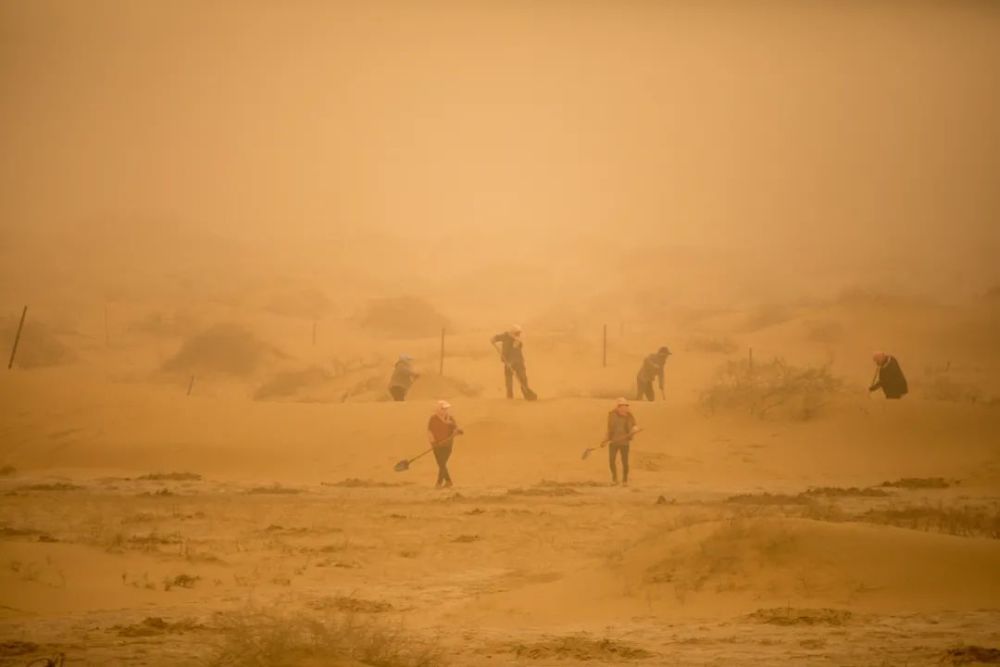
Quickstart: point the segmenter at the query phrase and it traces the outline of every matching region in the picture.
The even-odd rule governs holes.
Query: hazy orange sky
[[[6,229],[86,230],[118,225],[141,229],[192,228],[231,238],[293,241],[381,233],[397,239],[453,238],[507,256],[525,247],[562,248],[580,238],[606,239],[610,246],[710,246],[765,255],[776,262],[829,261],[831,255],[854,256],[859,268],[891,255],[922,273],[937,265],[977,275],[976,289],[1000,279],[993,264],[1000,248],[1000,4],[989,2],[528,2],[267,2],[3,1],[0,6],[0,216]]]

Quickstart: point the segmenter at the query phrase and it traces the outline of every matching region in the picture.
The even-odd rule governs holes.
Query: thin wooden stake
[[[603,324],[603,328],[602,367],[606,367],[607,363],[607,324]]]
[[[109,325],[109,320],[108,307],[105,303],[104,310],[104,318],[105,330],[106,346],[110,346]]]
[[[316,345],[317,333],[317,322],[314,318],[312,325],[312,345],[314,346]]]
[[[445,352],[445,329],[446,328],[442,327],[441,334],[440,351],[439,370],[439,374],[443,375],[444,362]]]
[[[8,370],[12,369],[18,347],[26,316],[27,306],[25,305],[23,309],[22,314],[13,345],[8,366]]]
[[[195,376],[193,375],[192,374],[189,384],[186,395],[189,396],[191,395],[193,387],[195,380]]]

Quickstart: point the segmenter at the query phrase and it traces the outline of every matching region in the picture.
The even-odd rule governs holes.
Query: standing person
[[[414,380],[420,376],[414,371],[411,364],[413,358],[406,354],[401,354],[394,367],[389,386],[389,391],[394,401],[403,401]]]
[[[438,475],[435,488],[450,488],[453,484],[447,466],[448,461],[452,452],[454,437],[463,433],[450,413],[451,404],[444,400],[439,400],[437,404],[437,409],[430,417],[427,429],[428,440],[431,446],[438,465]]]
[[[635,417],[631,412],[628,401],[623,397],[617,400],[616,407],[608,413],[606,440],[608,444],[609,454],[609,464],[613,485],[618,485],[616,459],[620,456],[622,464],[622,486],[628,486],[629,464],[629,449],[632,438],[639,429]]]
[[[664,366],[671,353],[667,347],[663,346],[655,353],[649,355],[645,358],[637,376],[637,400],[655,401],[656,395],[653,386],[654,379],[658,379],[659,388],[662,394],[664,390]]]
[[[873,392],[881,388],[887,399],[899,399],[908,393],[908,384],[896,358],[883,352],[876,352],[873,356],[873,360],[876,366],[876,372],[868,391]]]
[[[515,324],[508,331],[498,334],[491,339],[491,344],[497,349],[504,364],[506,395],[508,399],[513,399],[513,378],[516,374],[524,398],[528,400],[535,400],[538,396],[529,388],[523,353],[523,343],[521,339],[522,329],[519,325]]]

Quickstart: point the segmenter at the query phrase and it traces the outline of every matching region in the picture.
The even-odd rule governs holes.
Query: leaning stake
[[[26,316],[27,306],[24,306],[15,338],[8,365],[8,370],[12,369],[19,343]]]

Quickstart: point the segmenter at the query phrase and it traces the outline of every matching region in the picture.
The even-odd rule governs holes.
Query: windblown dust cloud
[[[990,2],[428,2],[154,2],[0,2],[0,343],[7,361],[28,306],[13,365],[0,379],[0,657],[15,665],[64,653],[68,664],[623,664],[925,663],[1000,662],[1000,224],[1000,7]],[[631,405],[643,432],[632,445],[631,487],[610,487],[605,449],[582,461],[580,451],[599,442],[615,397],[632,396],[644,356],[669,345],[663,400]],[[420,453],[435,399],[448,399],[463,430],[449,465],[457,487],[436,492],[432,456],[397,474],[392,464]],[[540,401],[506,401],[502,366],[488,340],[516,323],[523,325],[528,377]],[[867,392],[876,349],[896,356],[911,390],[900,402]],[[399,354],[410,354],[420,375],[403,403],[390,401],[388,381]]]

